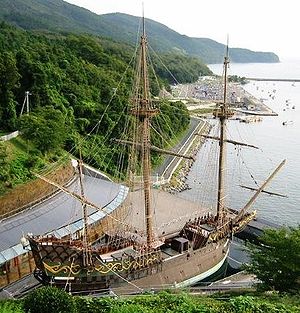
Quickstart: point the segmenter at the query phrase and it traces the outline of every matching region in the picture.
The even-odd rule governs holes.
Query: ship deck
[[[152,197],[151,201],[153,206],[153,221],[154,235],[160,238],[164,237],[166,238],[179,232],[188,221],[197,217],[207,214],[210,210],[202,207],[198,203],[186,200],[175,195],[162,191],[154,189],[152,193]],[[128,214],[125,218],[125,222],[137,228],[142,231],[145,231],[145,215],[143,209],[144,196],[141,190],[137,191],[131,192],[127,198],[125,204],[131,208]]]
[[[36,235],[43,235],[51,232],[60,237],[79,229],[82,225],[81,204],[71,196],[62,192],[58,193],[44,201],[12,217],[0,221],[0,264],[26,252],[20,243],[20,238],[28,233]],[[151,199],[155,213],[153,220],[154,232],[154,236],[157,238],[167,237],[179,232],[188,220],[205,214],[209,211],[200,207],[197,203],[189,201],[163,191],[153,190],[153,194]],[[124,199],[124,186],[102,179],[85,175],[84,180],[86,198],[100,207],[116,206],[120,205]],[[130,192],[124,204],[130,207],[128,214],[125,218],[124,222],[144,232],[145,230],[145,221],[143,205],[144,197],[142,191]],[[93,215],[98,215],[98,219],[104,217],[104,213],[100,212],[95,209],[89,209],[89,223],[93,223]],[[79,184],[77,180],[68,187],[69,191],[79,192]]]

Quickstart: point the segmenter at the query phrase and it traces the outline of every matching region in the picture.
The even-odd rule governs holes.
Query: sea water
[[[262,99],[266,105],[276,112],[278,116],[263,117],[262,122],[242,123],[233,120],[227,122],[227,131],[230,139],[245,142],[257,146],[259,150],[244,148],[242,154],[242,162],[245,166],[239,170],[242,177],[238,179],[233,175],[229,174],[228,183],[231,187],[227,191],[226,205],[238,209],[244,206],[253,193],[240,187],[240,184],[258,188],[254,183],[260,184],[264,181],[282,160],[286,158],[286,163],[266,189],[286,196],[282,197],[261,194],[252,207],[257,209],[258,217],[262,217],[278,224],[293,226],[300,224],[300,194],[299,190],[300,184],[300,82],[277,82],[269,81],[263,82],[251,81],[243,87],[258,99]],[[300,79],[300,61],[287,61],[282,63],[266,64],[259,63],[245,64],[230,64],[229,75],[235,75],[260,78],[279,78]],[[199,186],[197,179],[197,163],[201,157],[198,157],[188,177],[188,183],[192,189],[186,192],[182,196],[191,199]],[[236,154],[235,148],[228,147],[228,173],[230,173],[230,168],[236,166],[233,160],[233,155]],[[209,66],[215,74],[222,75],[222,63]]]

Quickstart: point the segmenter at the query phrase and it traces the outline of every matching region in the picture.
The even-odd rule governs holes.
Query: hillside
[[[1,11],[0,12],[0,20],[8,22],[28,30],[39,30],[69,32],[88,33],[108,37],[122,42],[134,44],[136,41],[136,35],[140,18],[125,14],[118,13],[98,15],[87,10],[68,3],[61,0],[29,0],[25,1],[21,0],[0,0]],[[222,62],[225,49],[224,45],[208,38],[192,38],[178,33],[162,24],[147,18],[146,22],[147,32],[151,46],[157,51],[164,52],[174,51],[201,58],[206,63],[218,63]],[[232,62],[279,62],[278,56],[271,52],[255,52],[247,49],[235,48],[230,48],[230,56]]]
[[[128,125],[131,116],[126,113],[131,104],[130,100],[134,70],[134,65],[130,64],[134,51],[134,47],[98,37],[89,35],[60,34],[25,31],[1,22],[0,27],[0,121],[0,134],[18,129],[22,132],[23,146],[22,153],[15,152],[12,146],[0,142],[0,196],[16,185],[28,180],[32,179],[31,171],[44,169],[48,163],[56,162],[61,156],[65,156],[64,149],[77,156],[80,147],[84,161],[112,175],[120,174],[126,166],[126,158],[123,164],[124,168],[118,167],[121,146],[116,146],[110,139],[124,137],[124,125]],[[153,119],[153,125],[160,129],[163,136],[155,133],[151,134],[154,144],[162,146],[182,135],[189,123],[189,113],[182,103],[170,104],[161,100],[159,107],[161,114]],[[195,59],[181,55],[167,54],[158,57],[171,68],[181,82],[195,81],[200,75],[206,75],[210,73],[207,67]],[[159,76],[150,75],[152,95],[157,95],[162,87],[168,88],[168,82],[174,81],[153,55],[152,62]],[[30,114],[20,115],[25,92],[30,90]]]

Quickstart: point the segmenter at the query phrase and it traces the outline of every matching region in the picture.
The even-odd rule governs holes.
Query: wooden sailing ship
[[[217,215],[207,214],[188,220],[182,229],[175,235],[164,238],[158,238],[153,230],[153,209],[151,201],[150,153],[153,148],[150,142],[150,129],[152,117],[160,112],[152,100],[149,89],[148,72],[146,59],[147,45],[145,30],[144,28],[140,44],[140,54],[136,92],[132,100],[131,114],[138,124],[136,132],[140,134],[138,142],[132,141],[122,142],[134,148],[138,148],[141,157],[144,197],[144,206],[140,209],[145,211],[146,239],[129,226],[123,231],[116,231],[112,229],[102,234],[96,242],[91,242],[89,237],[88,214],[87,210],[88,206],[102,210],[86,199],[82,179],[82,161],[76,164],[81,187],[81,195],[74,195],[82,204],[84,225],[80,237],[76,239],[71,235],[61,239],[53,236],[28,236],[29,241],[36,265],[35,277],[44,284],[52,284],[66,289],[72,292],[112,289],[116,292],[128,292],[151,288],[155,286],[171,286],[181,287],[193,284],[209,276],[221,268],[227,257],[229,250],[231,236],[240,230],[255,217],[255,212],[246,212],[257,196],[269,181],[269,179],[261,186],[243,209],[238,212],[229,212],[225,210],[224,193],[225,146],[227,142],[225,128],[227,118],[233,115],[226,102],[227,82],[228,52],[224,60],[224,100],[214,112],[215,117],[219,120],[221,128],[220,137],[212,139],[219,141],[219,169],[218,180]],[[57,186],[62,190],[68,192],[62,187]],[[272,175],[279,170],[279,166]]]

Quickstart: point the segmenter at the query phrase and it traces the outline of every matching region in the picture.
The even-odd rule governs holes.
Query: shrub
[[[0,302],[0,312],[3,313],[22,313],[22,307],[19,301],[11,300],[5,300],[1,301]]]
[[[54,287],[47,286],[37,289],[28,295],[24,300],[23,306],[26,313],[75,313],[75,305],[72,296],[64,291]]]
[[[78,297],[74,298],[75,303],[77,312],[92,313],[100,312],[103,313],[110,313],[112,308],[114,304],[114,300],[108,297],[93,298],[89,297]]]

